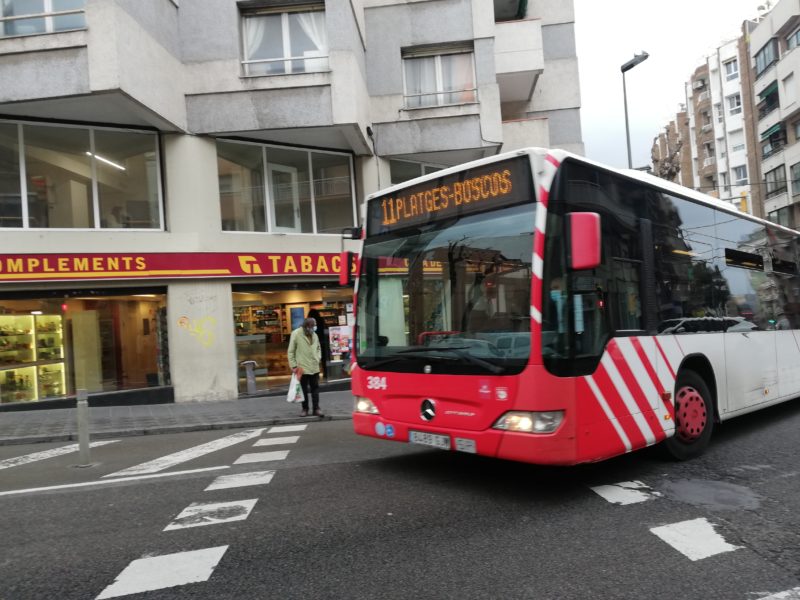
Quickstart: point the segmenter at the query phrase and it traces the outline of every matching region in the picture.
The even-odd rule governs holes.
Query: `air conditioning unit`
[[[698,90],[696,89],[701,89],[706,86],[705,85],[705,80],[701,79],[700,79],[693,82],[693,89]]]

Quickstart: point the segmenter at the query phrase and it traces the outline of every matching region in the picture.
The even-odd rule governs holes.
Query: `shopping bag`
[[[304,398],[303,395],[302,390],[299,379],[296,374],[293,373],[290,382],[289,387],[286,398],[287,402],[292,403],[297,403],[302,402]]]

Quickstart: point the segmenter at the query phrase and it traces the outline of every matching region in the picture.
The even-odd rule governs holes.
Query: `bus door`
[[[719,305],[724,317],[724,336],[727,389],[727,411],[733,412],[778,398],[778,374],[776,353],[775,310],[770,298],[771,278],[767,273],[771,266],[765,270],[766,232],[764,225],[719,212],[717,216],[718,259],[717,263],[721,277],[720,285],[716,286]]]

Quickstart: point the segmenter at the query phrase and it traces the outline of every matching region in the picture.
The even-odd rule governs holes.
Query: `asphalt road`
[[[128,438],[93,449],[91,468],[76,468],[77,452],[0,469],[0,600],[97,598],[139,589],[129,576],[135,566],[143,567],[147,580],[181,575],[191,562],[212,561],[193,583],[120,596],[133,599],[192,598],[222,599],[361,598],[704,599],[753,600],[795,589],[783,598],[800,598],[800,401],[735,420],[717,430],[710,450],[700,459],[683,463],[669,462],[655,448],[599,464],[568,468],[543,468],[353,436],[350,421],[309,422],[303,431],[214,431]],[[712,555],[694,559],[655,533],[684,522],[708,528],[700,543]],[[270,471],[257,485],[206,490],[218,477]],[[231,445],[182,462],[163,463],[164,457],[225,438]],[[66,444],[0,447],[0,468],[10,460]],[[222,503],[210,516],[186,515],[185,510],[196,503]],[[278,451],[267,462],[241,462],[244,455]],[[86,485],[8,494],[3,492],[77,484]],[[640,502],[619,504],[632,487]],[[274,445],[254,446],[257,441],[297,437]],[[157,459],[163,462],[133,471],[121,471]]]

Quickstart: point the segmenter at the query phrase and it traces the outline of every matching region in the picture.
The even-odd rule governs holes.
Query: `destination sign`
[[[526,155],[466,170],[437,178],[374,198],[369,202],[367,218],[367,234],[371,236],[445,219],[481,212],[533,201],[533,188],[529,160]]]

